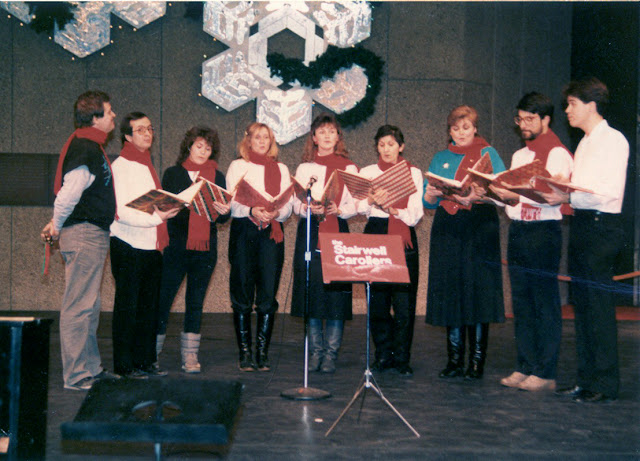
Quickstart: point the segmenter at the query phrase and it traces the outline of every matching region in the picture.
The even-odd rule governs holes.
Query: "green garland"
[[[384,61],[374,53],[360,46],[343,49],[330,45],[325,53],[307,66],[300,60],[293,58],[288,58],[278,53],[267,55],[267,61],[271,71],[271,77],[276,76],[280,78],[287,84],[297,81],[304,87],[315,89],[319,88],[323,80],[333,78],[338,71],[351,68],[355,64],[364,68],[364,72],[368,79],[368,85],[364,98],[357,103],[355,107],[336,116],[343,127],[355,126],[369,118],[375,112],[375,103],[381,88]]]

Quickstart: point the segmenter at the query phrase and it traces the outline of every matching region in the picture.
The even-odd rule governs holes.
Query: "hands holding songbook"
[[[327,207],[320,203],[312,201],[310,209],[312,214],[319,216],[335,215],[339,215],[340,211],[338,207],[334,201],[330,201]],[[302,213],[306,214],[307,207],[307,203],[302,203],[301,208]]]
[[[385,209],[381,204],[388,202],[390,194],[386,190],[382,189],[376,190],[371,190],[367,198],[369,205],[374,205],[381,209],[390,215],[397,216],[398,212],[396,208],[389,206]]]
[[[252,207],[250,210],[250,216],[258,220],[262,224],[266,226],[279,215],[279,210],[275,210],[271,212],[267,211],[264,207]]]

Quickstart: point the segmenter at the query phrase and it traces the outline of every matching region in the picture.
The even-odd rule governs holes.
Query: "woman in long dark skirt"
[[[483,376],[488,340],[489,323],[504,322],[504,312],[499,235],[499,222],[495,206],[486,202],[485,190],[473,184],[470,193],[464,197],[457,195],[444,197],[442,191],[425,182],[424,207],[437,210],[431,231],[426,323],[446,327],[448,362],[439,376],[443,378],[463,376],[467,379],[479,379]],[[504,171],[505,167],[496,150],[477,134],[477,111],[470,106],[459,106],[450,113],[447,120],[450,141],[448,148],[435,154],[429,168],[430,172],[449,179],[462,180],[468,171],[485,153],[489,154],[494,174]],[[464,371],[465,345],[465,335],[469,343],[469,366]]]
[[[318,245],[318,233],[323,232],[344,233],[349,232],[347,219],[356,214],[355,203],[344,185],[336,198],[329,205],[311,202],[311,225],[310,240],[311,260],[309,266],[309,343],[310,349],[309,370],[333,374],[343,335],[344,321],[352,319],[352,285],[348,283],[323,284],[320,249]],[[348,153],[344,147],[343,134],[340,126],[333,115],[324,112],[314,119],[304,150],[303,161],[296,170],[296,179],[303,185],[309,185],[311,178],[317,178],[311,190],[316,198],[320,197],[325,186],[335,170],[344,170],[355,173],[359,170],[348,158]],[[292,316],[303,316],[305,304],[306,266],[305,260],[307,224],[306,219],[307,205],[299,200],[294,198],[294,211],[301,216],[298,226],[294,258],[294,281],[292,299]]]

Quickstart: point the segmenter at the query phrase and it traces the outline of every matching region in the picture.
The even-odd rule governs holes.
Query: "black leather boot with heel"
[[[465,333],[465,327],[447,327],[447,345],[448,361],[446,366],[439,374],[439,378],[452,378],[462,376],[464,372]]]

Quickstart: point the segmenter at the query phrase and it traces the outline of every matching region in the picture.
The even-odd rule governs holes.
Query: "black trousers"
[[[157,334],[166,334],[168,318],[173,302],[182,282],[186,275],[187,281],[185,299],[185,314],[183,331],[187,333],[200,333],[203,304],[209,283],[217,261],[217,249],[206,251],[187,250],[181,247],[170,246],[165,249],[163,254],[162,277],[160,292],[158,326]]]
[[[562,239],[560,221],[551,220],[535,222],[514,221],[510,224],[508,246],[508,261],[511,284],[513,308],[515,320],[515,334],[517,350],[517,371],[545,379],[555,379],[562,332],[561,307],[557,277],[562,247]]]
[[[410,280],[410,284],[394,284],[372,283],[370,291],[370,322],[371,332],[375,348],[375,357],[379,360],[388,360],[393,358],[396,364],[409,363],[415,320],[416,301],[419,275],[419,260],[417,240],[414,228],[410,228],[413,248],[405,248],[405,254]],[[387,234],[388,219],[380,218],[370,218],[364,230],[364,234]],[[392,307],[394,315],[390,315]]]
[[[110,246],[111,267],[115,282],[115,295],[112,328],[114,367],[115,373],[126,374],[134,370],[149,367],[156,359],[155,344],[159,291],[162,267],[162,254],[155,250],[140,250],[115,237],[111,237]]]
[[[247,218],[234,218],[230,227],[229,260],[231,266],[230,277],[230,295],[232,308],[235,312],[250,313],[255,302],[257,312],[265,314],[275,313],[279,307],[276,300],[284,259],[284,241],[277,243],[270,237],[271,227],[261,230]]]
[[[572,219],[569,243],[569,270],[573,279],[572,288],[575,316],[576,342],[578,365],[577,385],[594,392],[600,392],[614,398],[618,396],[619,384],[619,373],[617,343],[617,329],[614,292],[615,288],[612,278],[616,257],[622,248],[624,236],[618,215],[577,209],[575,215]]]

